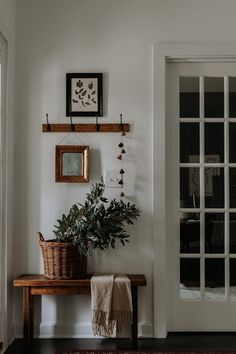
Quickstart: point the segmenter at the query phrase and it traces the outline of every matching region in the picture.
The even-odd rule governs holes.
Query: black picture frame
[[[70,117],[71,116],[103,116],[103,73],[66,73],[66,116]]]

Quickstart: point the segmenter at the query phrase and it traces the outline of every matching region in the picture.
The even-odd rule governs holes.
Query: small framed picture
[[[66,116],[103,116],[103,94],[102,73],[66,73]]]
[[[84,183],[89,182],[89,146],[69,145],[57,145],[55,155],[55,182],[76,183]]]

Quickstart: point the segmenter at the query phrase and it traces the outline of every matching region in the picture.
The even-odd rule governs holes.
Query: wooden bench
[[[39,295],[52,295],[91,294],[90,283],[91,275],[84,279],[62,280],[48,280],[41,274],[23,274],[14,280],[14,287],[23,287],[23,330],[24,340],[28,343],[33,339],[34,335],[34,296]],[[146,279],[144,275],[134,274],[127,274],[127,276],[130,280],[131,284],[133,311],[131,338],[133,347],[137,347],[138,323],[138,286],[146,286]]]

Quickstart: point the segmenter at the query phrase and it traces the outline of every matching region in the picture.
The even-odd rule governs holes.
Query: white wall
[[[8,32],[8,35],[13,34],[14,34],[15,28],[15,0],[0,0],[0,14],[1,28],[2,32],[3,30]]]
[[[14,84],[15,62],[15,0],[0,0],[0,31],[7,43],[7,83],[6,126],[6,145],[5,149],[6,157],[6,198],[5,223],[4,227],[5,231],[2,242],[3,242],[4,263],[3,270],[1,267],[2,278],[4,281],[4,304],[3,309],[4,315],[3,338],[5,347],[14,336],[14,330],[12,320],[13,315],[12,312],[12,290],[13,268],[13,253],[14,249],[13,244],[13,210],[14,188],[13,172],[14,166]]]
[[[90,185],[54,184],[54,146],[60,142],[66,134],[41,134],[41,126],[47,111],[51,122],[65,122],[65,74],[69,72],[104,72],[105,116],[100,120],[106,122],[116,122],[119,118],[119,114],[123,113],[125,120],[131,124],[133,130],[126,137],[127,154],[125,166],[126,174],[126,194],[132,198],[142,210],[142,215],[138,223],[130,230],[132,237],[131,244],[125,248],[119,247],[114,251],[95,254],[90,261],[90,269],[94,271],[105,271],[143,273],[147,276],[148,286],[140,291],[140,334],[145,336],[152,335],[153,313],[152,288],[152,89],[152,44],[158,42],[222,42],[235,41],[235,22],[236,2],[232,0],[64,0],[22,0],[17,2],[17,74],[16,117],[15,124],[17,128],[15,169],[16,173],[15,216],[14,228],[15,232],[15,274],[26,272],[36,273],[42,271],[42,262],[35,232],[39,230],[46,236],[50,238],[56,218],[68,210],[69,206],[76,201],[82,201]],[[41,324],[40,335],[45,336],[55,335],[82,336],[91,335],[89,298],[82,297],[59,298],[44,297],[37,307],[37,322]],[[91,182],[97,181],[105,169],[119,169],[119,163],[116,158],[119,135],[111,134],[78,134],[81,143],[91,145]],[[20,290],[16,290],[15,309],[15,320],[18,335],[21,330],[21,297]],[[78,143],[77,137],[71,135],[66,142],[71,143]],[[92,122],[90,118],[79,121]],[[109,190],[108,195],[117,193]]]

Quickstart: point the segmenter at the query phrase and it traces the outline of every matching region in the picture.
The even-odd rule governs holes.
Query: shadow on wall
[[[108,112],[108,107],[109,91],[108,89],[109,85],[109,73],[103,73],[103,116],[107,116]]]
[[[35,111],[38,112],[41,108],[41,95],[40,90],[42,79],[40,74],[40,70],[34,70],[32,79],[29,72],[18,73],[17,88],[16,86],[17,98],[16,111],[18,112],[17,117],[21,123],[17,127],[15,147],[15,164],[14,168],[15,182],[15,205],[14,216],[15,220],[14,227],[14,248],[19,251],[14,253],[14,258],[15,274],[26,272],[34,272],[38,270],[39,260],[39,254],[37,244],[32,242],[35,232],[38,228],[41,211],[41,207],[40,196],[42,192],[41,187],[42,162],[41,159],[41,135],[39,132],[39,123],[35,116]],[[31,80],[37,83],[37,100],[31,100],[32,94]]]
[[[101,176],[103,175],[101,165],[101,151],[98,149],[92,149],[91,147],[90,152],[90,181],[91,183],[98,182],[101,180]]]

